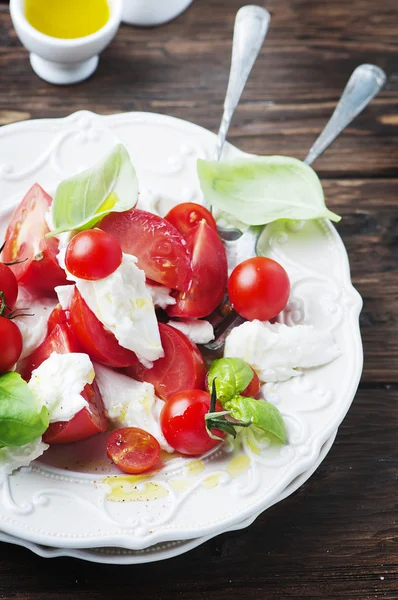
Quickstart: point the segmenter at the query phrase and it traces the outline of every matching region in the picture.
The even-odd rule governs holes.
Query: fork
[[[385,84],[387,79],[385,72],[377,66],[370,64],[364,64],[357,67],[352,74],[330,119],[310,149],[308,154],[304,160],[305,164],[311,165],[352,121],[360,114],[381,90]],[[219,228],[219,234],[223,239],[229,255],[234,257],[233,263],[228,265],[231,269],[244,260],[257,256],[257,244],[266,226],[251,226],[243,233],[235,229],[227,230]],[[216,337],[214,341],[203,345],[208,351],[216,351],[221,349],[229,332],[234,327],[245,321],[233,310],[228,316],[222,318],[216,325]],[[223,119],[216,145],[217,161],[221,156],[229,125],[234,109],[232,109],[223,115]],[[244,81],[240,80],[240,85],[234,85],[229,82],[227,94],[232,99],[226,100],[225,106],[236,107],[248,76],[254,59]],[[241,45],[239,48],[233,47],[231,71],[235,71],[233,82],[239,80],[235,73],[244,56],[250,55],[249,50]],[[241,35],[239,39],[245,39],[247,45],[251,46],[253,42],[250,37]],[[236,24],[241,27],[248,23],[247,19]],[[235,32],[233,45],[235,46]]]

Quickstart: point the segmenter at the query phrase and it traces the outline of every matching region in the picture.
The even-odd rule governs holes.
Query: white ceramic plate
[[[92,562],[106,564],[139,564],[169,559],[185,553],[212,539],[216,534],[202,537],[191,540],[168,542],[162,543],[137,551],[120,548],[103,548],[83,549],[53,548],[40,545],[2,533],[0,533],[0,541],[17,545],[24,547],[44,558],[71,557]],[[312,468],[296,478],[266,509],[287,498],[306,482],[317,469],[325,458],[332,446],[337,433],[336,431],[327,441],[322,448],[318,460]],[[251,525],[259,515],[255,515],[219,533],[224,533],[243,529]]]
[[[267,446],[261,447],[248,443],[237,449],[226,444],[199,461],[179,458],[171,461],[155,477],[140,483],[125,483],[121,499],[130,498],[130,502],[114,502],[109,498],[113,486],[120,486],[121,480],[104,481],[103,464],[92,458],[92,441],[67,451],[68,455],[50,452],[30,469],[23,469],[2,481],[0,492],[0,529],[5,533],[44,545],[73,549],[115,546],[137,550],[159,543],[214,535],[258,514],[273,502],[294,479],[312,467],[318,459],[321,447],[337,428],[347,412],[356,391],[362,368],[362,350],[358,322],[361,300],[351,284],[347,257],[342,241],[331,224],[323,220],[304,223],[290,222],[275,223],[267,227],[263,242],[264,252],[280,261],[288,271],[292,284],[292,296],[282,319],[288,324],[309,323],[332,331],[342,356],[328,366],[308,371],[291,381],[267,387],[268,396],[281,410],[287,426],[289,443],[285,447]],[[65,119],[30,121],[4,127],[0,132],[0,238],[13,207],[35,180],[49,190],[62,178],[96,162],[118,141],[126,145],[136,168],[143,198],[163,213],[176,202],[201,199],[195,168],[196,157],[211,157],[215,142],[214,134],[189,123],[156,114],[138,113],[104,116],[81,111]],[[74,466],[77,456],[85,454],[84,466]],[[238,150],[228,145],[226,152],[229,156],[240,155]]]

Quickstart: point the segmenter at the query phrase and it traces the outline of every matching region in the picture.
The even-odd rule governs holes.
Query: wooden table
[[[260,154],[281,153],[302,158],[328,118],[352,70],[361,63],[372,62],[384,68],[390,79],[384,91],[315,165],[322,178],[329,206],[344,217],[338,228],[350,256],[353,281],[365,301],[361,321],[365,353],[364,374],[352,408],[340,428],[335,445],[317,473],[292,497],[264,513],[248,530],[220,536],[184,556],[169,561],[136,567],[99,566],[70,559],[43,560],[24,549],[0,544],[0,598],[24,600],[89,600],[124,598],[167,600],[244,599],[258,600],[398,598],[397,502],[398,380],[398,0],[269,0],[266,4],[273,16],[269,36],[251,77],[231,129],[230,140],[244,150]],[[105,113],[135,110],[161,112],[189,120],[216,131],[228,77],[233,20],[242,0],[195,0],[189,10],[175,21],[158,29],[121,28],[113,44],[103,53],[98,71],[88,82],[72,87],[54,87],[39,80],[32,72],[25,52],[12,29],[6,4],[0,6],[0,124],[31,118],[64,116],[80,108]]]

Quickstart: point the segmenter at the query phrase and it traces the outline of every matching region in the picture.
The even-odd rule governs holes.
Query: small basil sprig
[[[213,382],[216,381],[216,386],[217,398],[222,405],[231,398],[239,394],[245,390],[253,378],[253,370],[246,362],[239,358],[221,358],[213,362],[207,376],[209,389],[212,389]]]
[[[129,210],[135,206],[138,198],[138,184],[135,171],[126,148],[118,143],[107,157],[91,168],[61,182],[57,187],[52,206],[53,229],[46,237],[50,237],[68,231],[89,229],[93,227],[103,218],[111,212],[121,212]]]
[[[13,372],[9,372],[0,376],[0,446],[22,446],[35,440],[45,432],[49,424],[49,414],[46,407],[38,408],[34,397],[27,384],[18,373]]]

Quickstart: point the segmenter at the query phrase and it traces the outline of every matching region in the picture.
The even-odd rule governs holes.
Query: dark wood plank
[[[280,153],[303,157],[330,115],[350,74],[357,65],[371,61],[384,68],[390,77],[388,87],[373,104],[344,134],[318,163],[318,170],[325,175],[397,175],[398,166],[395,149],[398,143],[398,78],[396,74],[398,47],[396,28],[398,9],[394,0],[385,0],[376,6],[372,0],[360,0],[353,4],[344,0],[331,0],[326,3],[315,0],[272,0],[263,2],[272,13],[272,23],[268,38],[252,74],[231,128],[230,140],[244,150],[259,154]],[[0,9],[0,66],[3,84],[0,96],[0,123],[32,117],[63,116],[77,109],[87,109],[105,113],[133,110],[162,112],[190,120],[215,131],[218,127],[228,74],[234,15],[242,0],[195,0],[189,10],[176,20],[163,27],[151,29],[121,27],[114,42],[103,54],[98,71],[88,82],[72,87],[61,88],[46,84],[32,74],[26,51],[21,46],[12,27],[6,5]]]

